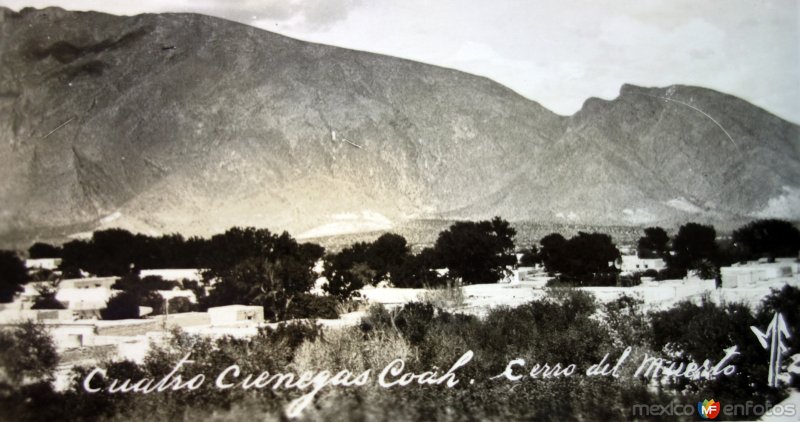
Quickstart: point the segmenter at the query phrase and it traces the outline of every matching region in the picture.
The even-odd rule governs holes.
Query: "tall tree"
[[[132,292],[122,291],[108,300],[106,308],[101,311],[101,315],[104,320],[110,320],[133,319],[139,318],[139,308],[141,298]]]
[[[713,226],[694,223],[687,223],[679,228],[679,230],[673,241],[673,249],[674,255],[670,256],[668,260],[668,266],[679,269],[693,269],[701,265],[705,260],[716,263],[718,256],[718,246],[716,242],[716,232]]]
[[[286,232],[278,236],[271,235],[267,230],[244,229],[235,231],[228,239],[217,239],[218,245],[229,245],[241,254],[242,258],[236,259],[234,255],[222,256],[216,261],[215,266],[204,274],[204,278],[217,280],[209,294],[203,301],[205,306],[217,306],[235,304],[259,305],[264,307],[265,315],[271,318],[283,318],[294,298],[310,290],[316,278],[312,270],[315,264],[323,255],[324,249],[317,245],[301,245]]]
[[[7,303],[12,302],[16,293],[23,291],[22,284],[28,280],[28,274],[25,265],[15,252],[11,251],[3,250],[0,253],[0,303]]]
[[[408,254],[401,265],[393,269],[391,275],[392,282],[395,287],[415,288],[434,287],[441,286],[447,282],[447,277],[442,277],[435,271],[438,260],[435,255],[435,251],[431,248],[426,248],[416,255]]]
[[[540,252],[541,259],[546,269],[550,272],[561,272],[565,267],[565,255],[567,240],[560,233],[551,233],[540,240],[541,249]]]
[[[5,387],[19,388],[21,384],[34,381],[52,381],[54,371],[58,362],[58,356],[52,339],[45,326],[31,321],[27,321],[8,329],[0,330],[0,386]]]
[[[374,284],[386,278],[389,274],[394,272],[404,263],[410,252],[405,238],[399,234],[387,233],[382,235],[374,242],[370,246],[367,252],[367,260],[369,265],[376,273],[372,281]]]
[[[61,248],[50,244],[40,242],[36,242],[28,249],[29,255],[31,259],[48,258],[61,258]]]
[[[669,244],[669,237],[664,229],[660,227],[649,227],[644,230],[645,235],[638,240],[637,249],[638,256],[641,258],[665,258],[669,252],[668,242]]]
[[[370,248],[370,244],[363,242],[358,242],[334,254],[328,255],[326,259],[323,274],[327,280],[323,288],[329,294],[336,297],[340,300],[345,301],[356,295],[358,290],[371,282],[376,272],[370,268],[367,262],[367,256]]]
[[[516,257],[514,253],[514,238],[516,232],[507,221],[496,217],[490,221],[468,222],[457,222],[448,229],[440,233],[434,247],[436,254],[444,266],[448,268],[450,275],[455,278],[460,278],[464,284],[491,283],[499,281],[505,275],[508,267],[516,264]]]
[[[545,267],[550,273],[560,273],[564,280],[583,285],[600,284],[609,284],[616,281],[617,268],[610,264],[620,259],[620,253],[609,235],[600,233],[593,233],[579,232],[577,235],[567,240],[558,234],[551,234],[542,239],[542,251]]]
[[[743,255],[748,258],[774,257],[797,257],[800,246],[800,232],[791,222],[775,219],[767,219],[752,222],[734,231],[732,236],[734,243]]]

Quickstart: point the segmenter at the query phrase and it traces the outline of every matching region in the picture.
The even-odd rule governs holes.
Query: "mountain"
[[[647,88],[625,85],[616,100],[589,99],[574,116],[560,116],[488,79],[453,70],[386,56],[299,41],[238,23],[196,14],[150,14],[126,17],[53,8],[15,12],[0,7],[0,198],[0,240],[15,242],[113,226],[149,233],[176,232],[205,235],[236,225],[267,227],[306,236],[387,228],[417,218],[474,219],[499,215],[511,220],[629,225],[739,219],[766,216],[800,219],[800,128],[733,96],[698,87]]]

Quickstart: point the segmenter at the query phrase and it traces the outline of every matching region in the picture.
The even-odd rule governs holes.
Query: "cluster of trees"
[[[649,227],[644,229],[644,236],[639,239],[637,245],[638,258],[647,258],[651,259],[656,258],[660,258],[665,259],[669,254],[669,237],[666,231],[660,227]]]
[[[234,304],[263,305],[266,317],[280,319],[293,315],[308,316],[319,312],[335,318],[336,300],[320,298],[308,294],[316,278],[312,270],[315,264],[324,254],[324,247],[310,243],[299,243],[286,232],[276,235],[265,229],[235,227],[221,234],[205,239],[193,237],[187,240],[179,235],[153,237],[116,229],[95,232],[91,239],[70,241],[60,248],[42,243],[35,244],[28,250],[32,257],[62,257],[61,268],[64,278],[79,277],[81,270],[100,276],[122,276],[114,288],[124,291],[111,299],[102,316],[107,319],[135,318],[139,316],[138,306],[151,306],[156,314],[164,311],[164,301],[156,291],[174,288],[175,284],[153,277],[138,278],[138,270],[142,268],[204,268],[203,281],[199,283],[182,283],[194,291],[200,301],[199,309]],[[28,277],[24,264],[14,252],[0,251],[0,302],[10,302]],[[170,301],[170,311],[191,308],[184,300]],[[58,308],[51,295],[45,294],[40,308]]]
[[[196,237],[186,239],[178,233],[156,237],[139,234],[134,234],[122,229],[108,229],[94,232],[91,239],[70,241],[54,251],[63,259],[60,268],[67,278],[80,277],[80,270],[99,276],[121,276],[129,273],[133,269],[148,268],[152,269],[167,268],[206,268],[207,261],[213,261],[217,255],[226,251],[217,248],[207,239]],[[32,257],[55,252],[46,245],[35,244],[28,250]]]
[[[235,304],[259,305],[264,307],[266,317],[272,319],[283,319],[294,316],[292,312],[294,302],[298,299],[307,302],[315,300],[308,294],[317,278],[313,270],[317,261],[324,256],[324,248],[316,244],[308,243],[299,243],[286,232],[276,235],[266,229],[244,228],[233,228],[222,234],[213,236],[208,242],[209,250],[219,251],[216,255],[206,257],[203,263],[206,270],[203,275],[205,285],[212,286],[208,295],[199,297],[201,309],[216,306]]]
[[[617,285],[619,271],[613,264],[620,259],[620,253],[609,235],[600,233],[590,233],[580,232],[568,240],[558,233],[554,233],[546,236],[540,241],[541,247],[538,252],[538,258],[549,273],[559,273],[558,282],[573,285]]]
[[[175,288],[188,287],[186,282],[182,283],[164,280],[158,276],[148,276],[141,278],[135,271],[120,278],[111,288],[122,291],[110,299],[106,308],[101,313],[102,318],[106,320],[113,320],[139,318],[139,306],[152,308],[152,315],[160,315],[167,312],[167,306],[170,313],[187,312],[196,310],[195,306],[187,298],[179,297],[171,299],[167,302],[157,290],[171,290]]]
[[[660,277],[674,278],[683,277],[690,270],[697,271],[702,278],[711,279],[719,276],[719,267],[739,262],[764,258],[771,259],[779,257],[797,257],[800,250],[800,231],[790,222],[774,219],[766,219],[751,222],[735,230],[732,235],[732,244],[718,241],[714,226],[694,223],[682,224],[674,238],[670,238],[664,229],[657,227],[645,228],[645,234],[638,242],[639,258],[664,258],[669,268]]]
[[[732,237],[738,259],[749,259],[787,257],[797,257],[800,249],[800,232],[795,225],[787,221],[775,219],[753,221],[734,231]]]
[[[490,283],[500,280],[516,263],[514,238],[516,233],[507,221],[497,217],[491,220],[472,222],[457,222],[439,234],[434,246],[413,254],[405,238],[396,234],[385,234],[373,242],[360,242],[328,255],[320,245],[299,243],[287,233],[276,235],[264,229],[234,228],[208,239],[175,235],[152,237],[116,229],[95,232],[90,240],[75,240],[58,247],[37,242],[28,250],[31,257],[61,257],[64,277],[77,276],[80,269],[93,274],[133,277],[139,268],[168,268],[185,267],[206,269],[203,284],[192,286],[200,300],[200,308],[239,303],[263,305],[269,318],[316,314],[335,315],[336,301],[308,295],[316,276],[312,270],[316,262],[325,255],[324,275],[329,282],[322,288],[337,300],[346,301],[364,286],[387,280],[397,287],[436,287],[459,279],[463,284]],[[697,270],[703,278],[717,278],[719,266],[748,259],[767,257],[796,256],[800,247],[800,231],[791,223],[780,220],[758,220],[733,231],[732,244],[719,244],[714,226],[691,223],[681,226],[672,239],[661,227],[648,227],[637,245],[640,258],[664,258],[669,268],[655,275],[661,279],[683,277],[688,270]],[[545,236],[538,245],[523,252],[522,265],[543,264],[548,271],[558,275],[557,283],[569,285],[628,285],[636,280],[623,280],[615,266],[609,264],[619,260],[620,252],[607,234],[581,232],[569,239],[555,233]],[[1,251],[0,259],[0,301],[10,301],[28,278],[24,265],[13,252]],[[131,310],[133,303],[160,309],[153,291],[127,283],[126,294],[114,302]],[[57,307],[51,298],[40,307]],[[446,275],[437,274],[436,267],[449,269]]]
[[[332,295],[344,300],[349,298],[363,286],[387,280],[397,287],[421,288],[445,285],[449,280],[458,279],[464,284],[489,283],[497,282],[504,276],[510,266],[517,265],[514,250],[515,231],[508,222],[497,217],[491,220],[455,223],[446,230],[440,233],[433,247],[423,249],[419,254],[412,254],[405,238],[396,234],[385,234],[372,243],[360,242],[326,257],[324,274],[328,282],[323,288]],[[436,272],[436,268],[447,268],[449,273],[441,275]]]
[[[694,223],[683,224],[672,239],[662,227],[647,227],[636,245],[639,258],[660,258],[665,260],[667,268],[660,271],[649,270],[644,274],[661,279],[683,278],[689,270],[696,271],[701,278],[712,279],[719,277],[719,267],[737,262],[762,258],[797,257],[800,249],[800,231],[791,223],[783,220],[767,219],[752,222],[733,231],[732,243],[728,244],[717,239],[717,232],[713,226]],[[626,285],[638,283],[635,278],[620,277],[618,269],[608,264],[618,261],[621,254],[608,235],[600,233],[580,233],[568,240],[558,233],[547,235],[536,245],[523,251],[520,263],[525,266],[542,264],[549,273],[558,275],[553,284],[560,285]]]

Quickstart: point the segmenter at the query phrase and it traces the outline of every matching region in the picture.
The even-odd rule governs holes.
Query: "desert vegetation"
[[[626,296],[602,306],[588,293],[567,289],[552,290],[543,298],[516,308],[501,307],[491,310],[485,318],[450,313],[429,303],[413,303],[391,310],[378,306],[370,308],[358,327],[324,330],[310,322],[296,322],[263,329],[247,340],[228,337],[215,339],[173,331],[164,343],[152,347],[141,365],[128,361],[102,363],[105,373],[92,376],[87,386],[96,393],[87,393],[84,383],[92,368],[76,367],[72,386],[66,391],[54,392],[48,383],[56,362],[49,337],[33,324],[1,332],[2,406],[18,420],[41,420],[49,417],[74,420],[161,420],[190,419],[212,415],[218,420],[264,419],[282,420],[289,405],[309,391],[289,388],[215,388],[214,377],[236,364],[238,372],[228,371],[226,380],[239,383],[246,374],[296,374],[326,370],[333,374],[345,370],[355,375],[371,370],[369,382],[359,386],[330,386],[321,389],[301,412],[299,420],[331,420],[346,414],[351,419],[388,420],[561,420],[577,418],[587,420],[630,420],[632,406],[639,404],[697,403],[698,398],[712,397],[724,403],[776,403],[786,396],[786,384],[776,388],[766,386],[768,353],[753,338],[749,325],[765,327],[775,311],[782,311],[788,322],[800,319],[800,290],[789,286],[768,296],[754,313],[739,304],[681,303],[670,309],[645,313],[640,301]],[[710,360],[717,362],[735,345],[740,353],[731,362],[737,369],[736,375],[705,379],[636,376],[637,364],[624,366],[618,376],[590,377],[582,373],[608,355],[614,360],[629,349],[631,363],[653,354],[681,362]],[[474,357],[457,371],[460,382],[451,389],[444,385],[414,385],[386,388],[376,384],[377,372],[399,358],[405,362],[403,372],[419,374],[436,367],[442,373],[469,350]],[[196,389],[147,393],[107,392],[114,380],[162,379],[189,353],[193,362],[182,365],[177,373],[187,382],[202,374],[210,379]],[[575,365],[578,376],[530,376],[536,363]],[[499,376],[514,359],[526,360],[514,370],[522,377],[516,382]],[[34,348],[38,354],[17,353],[24,348]]]

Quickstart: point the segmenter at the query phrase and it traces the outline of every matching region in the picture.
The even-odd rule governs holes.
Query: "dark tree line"
[[[662,227],[649,227],[644,229],[644,235],[637,241],[637,253],[640,258],[662,258],[668,267],[660,271],[651,270],[646,273],[659,279],[672,279],[685,277],[689,270],[696,271],[701,278],[712,279],[719,277],[719,267],[737,262],[764,258],[773,259],[777,257],[797,257],[800,249],[800,231],[790,222],[772,219],[755,221],[739,228],[733,232],[732,243],[726,243],[718,239],[714,226],[690,223],[681,226],[672,239]],[[597,233],[580,233],[569,240],[560,234],[553,233],[541,238],[540,243],[522,251],[521,265],[528,266],[542,264],[548,272],[558,275],[557,283],[573,285],[612,285],[620,282],[625,286],[629,281],[619,279],[617,268],[607,265],[620,259],[620,253],[608,235]]]
[[[298,304],[315,302],[306,295],[312,286],[315,276],[310,269],[325,253],[320,245],[298,243],[286,233],[280,235],[252,228],[234,228],[208,239],[194,237],[186,239],[179,235],[152,237],[116,229],[95,232],[91,239],[70,241],[61,247],[38,243],[29,249],[30,256],[49,257],[60,255],[63,259],[61,266],[65,277],[77,276],[79,269],[101,276],[135,274],[139,268],[206,268],[205,286],[209,287],[212,279],[221,280],[206,296],[204,286],[193,286],[204,307],[236,303],[256,303],[264,305],[271,317],[303,313]],[[434,246],[413,255],[404,237],[396,234],[385,234],[372,243],[361,242],[326,256],[324,274],[329,282],[323,288],[337,299],[347,300],[360,288],[387,280],[397,287],[434,287],[455,279],[467,284],[497,282],[516,262],[514,251],[515,231],[508,222],[497,217],[492,220],[473,222],[458,222],[439,234]],[[793,224],[780,220],[758,220],[735,230],[732,244],[720,246],[714,226],[691,223],[681,226],[672,239],[662,227],[648,227],[637,245],[640,258],[664,258],[669,268],[656,275],[660,278],[681,278],[690,270],[698,271],[703,278],[717,278],[719,266],[749,259],[796,256],[800,247],[800,233]],[[574,285],[611,285],[620,283],[618,271],[612,264],[621,257],[610,236],[600,233],[580,233],[569,240],[556,233],[543,237],[538,245],[523,252],[522,265],[542,263],[549,272],[559,275],[561,281]],[[23,264],[12,252],[3,252],[0,256],[0,300],[10,301],[28,277]],[[443,278],[435,268],[446,268],[449,272]],[[333,305],[329,303],[324,306],[329,315]]]
[[[688,270],[697,271],[700,276],[708,279],[718,277],[719,267],[734,263],[764,258],[771,259],[782,257],[797,257],[800,250],[800,231],[790,222],[774,219],[756,220],[735,230],[732,235],[732,244],[717,240],[717,232],[713,226],[694,223],[688,223],[680,227],[675,237],[670,239],[666,232],[660,227],[645,228],[645,235],[638,241],[638,255],[643,258],[664,258],[669,268],[663,273],[663,278],[677,278],[685,276]]]
[[[384,234],[373,243],[359,242],[339,252],[327,255],[324,274],[328,281],[324,288],[328,293],[344,300],[349,298],[359,289],[367,285],[374,285],[384,280],[389,281],[396,287],[417,288],[443,286],[450,280],[460,280],[462,284],[495,283],[505,275],[508,267],[515,265],[514,242],[515,231],[508,222],[497,217],[491,220],[472,222],[457,222],[439,234],[434,247],[424,249],[418,254],[412,254],[404,237],[396,234]],[[449,272],[444,277],[433,270],[445,267]]]
[[[198,297],[200,309],[233,304],[260,305],[264,307],[266,317],[276,319],[294,315],[309,316],[308,308],[323,306],[325,315],[335,316],[334,306],[329,300],[322,305],[314,298],[306,297],[317,276],[311,270],[324,253],[324,248],[315,244],[298,242],[285,232],[279,235],[264,229],[234,227],[225,232],[206,239],[194,237],[186,239],[179,235],[153,237],[117,229],[98,231],[88,240],[77,240],[66,243],[60,250],[64,277],[79,277],[79,269],[100,276],[122,276],[113,288],[124,291],[110,300],[103,317],[107,319],[137,318],[139,305],[153,307],[155,314],[164,312],[164,301],[156,291],[174,288],[176,284],[156,277],[139,278],[137,270],[145,268],[199,268],[204,270],[202,283],[185,282],[183,287],[192,289]],[[31,252],[37,256],[53,254],[59,249],[36,243]],[[178,310],[192,307],[181,301],[173,301]]]
[[[800,249],[800,231],[792,223],[782,220],[771,219],[754,221],[738,229],[733,232],[733,241],[740,255],[748,259],[788,257],[797,257]]]
[[[66,277],[79,277],[79,269],[98,276],[122,276],[135,269],[186,268],[206,268],[208,262],[213,260],[216,255],[225,251],[217,248],[208,240],[195,237],[187,239],[178,234],[173,234],[156,237],[139,234],[134,234],[122,229],[109,229],[95,232],[91,239],[70,241],[62,246],[60,253],[62,260],[60,267]]]
[[[94,232],[91,239],[70,241],[59,248],[49,245],[38,243],[32,246],[28,253],[39,257],[58,255],[63,259],[60,268],[66,277],[79,277],[79,270],[98,276],[122,276],[143,269],[188,268],[202,268],[214,271],[230,268],[245,259],[267,256],[276,236],[267,230],[234,227],[223,234],[216,235],[208,239],[196,237],[186,238],[178,234],[172,234],[155,237],[139,234],[134,234],[122,229],[111,229]],[[319,256],[323,250],[321,246],[308,244],[302,247],[304,251],[316,251]],[[292,238],[288,234],[284,233],[285,238]]]

